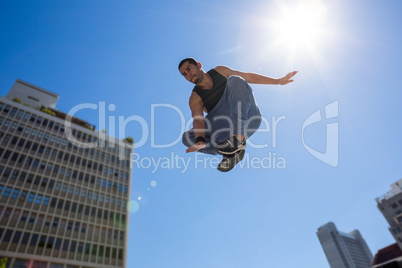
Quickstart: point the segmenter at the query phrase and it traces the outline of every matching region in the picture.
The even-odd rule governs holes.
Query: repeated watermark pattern
[[[302,142],[305,149],[312,155],[319,160],[333,167],[337,167],[339,159],[338,152],[339,154],[339,124],[338,122],[326,124],[326,140],[325,153],[322,153],[312,148],[305,143],[304,134],[305,128],[311,125],[319,122],[323,120],[321,114],[321,110],[317,110],[317,111],[310,115],[304,122],[302,128]],[[328,120],[333,118],[337,118],[339,114],[339,102],[335,101],[325,106],[324,110],[325,115],[325,119]]]
[[[135,150],[137,150],[145,145],[150,141],[150,148],[156,149],[170,148],[182,142],[182,133],[191,128],[193,120],[187,120],[181,109],[176,106],[169,104],[151,104],[151,119],[149,123],[146,119],[138,115],[132,115],[128,117],[120,116],[108,116],[106,121],[106,111],[114,112],[117,107],[113,104],[106,106],[106,102],[99,102],[98,104],[90,103],[79,104],[73,107],[68,113],[65,122],[65,127],[68,140],[78,147],[89,148],[101,147],[103,143],[100,140],[106,140],[108,136],[116,137],[114,144],[121,147],[128,146],[123,140],[128,136],[126,132],[127,124],[134,123],[138,124],[141,128],[141,136],[135,143]],[[146,169],[154,173],[159,170],[168,169],[176,169],[183,173],[192,168],[214,168],[221,162],[220,157],[200,154],[193,154],[185,157],[172,152],[169,156],[158,157],[150,156],[141,156],[138,152],[133,152],[130,158],[132,169]],[[250,154],[246,153],[244,158],[237,166],[238,168],[257,169],[285,169],[287,166],[286,160],[284,156],[280,156],[265,148],[275,148],[278,146],[277,139],[277,132],[280,124],[288,118],[284,115],[267,118],[262,116],[261,126],[255,133],[271,133],[271,140],[265,140],[260,144],[254,143],[250,140],[247,141],[247,146],[251,148],[268,150],[261,156],[253,158]],[[314,124],[323,120],[320,108],[305,119],[302,126],[301,133],[302,144],[306,151],[319,160],[328,165],[334,167],[338,167],[338,151],[339,147],[338,122],[328,123],[326,126],[326,149],[324,153],[319,152],[308,145],[305,141],[305,129]],[[71,126],[74,116],[77,112],[85,109],[98,110],[99,128],[107,131],[99,131],[99,139],[97,142],[83,142],[76,139],[72,133]],[[179,135],[171,137],[169,141],[162,144],[155,142],[156,112],[160,108],[169,109],[178,115],[180,126]],[[326,120],[338,117],[339,111],[339,104],[337,100],[323,107]],[[226,120],[230,128],[219,131],[228,131],[233,133],[233,128],[232,119],[228,117],[222,116],[218,120]],[[215,122],[210,122],[206,119],[205,125],[207,130]],[[120,156],[124,160],[127,156],[123,151]]]
[[[215,168],[221,161],[220,157],[216,156],[198,154],[198,153],[188,157],[184,157],[173,152],[171,152],[169,156],[155,157],[144,156],[142,157],[137,153],[132,153],[132,168],[138,170],[143,169],[150,170],[152,174],[160,170],[170,170],[172,169],[179,170],[183,175],[190,167],[196,169],[200,168],[204,169],[209,168]],[[286,161],[285,157],[279,156],[274,152],[268,152],[266,156],[260,157],[252,156],[246,152],[242,161],[238,164],[238,168],[257,169],[282,169],[286,168]]]

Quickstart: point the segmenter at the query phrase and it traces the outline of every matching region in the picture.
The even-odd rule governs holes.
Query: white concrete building
[[[88,123],[77,118],[72,118],[71,129],[65,129],[65,114],[55,109],[59,96],[18,79],[7,96],[0,98],[0,259],[7,258],[7,267],[74,268],[95,268],[126,267],[129,214],[127,210],[127,205],[130,199],[131,178],[130,156],[133,151],[133,146],[92,130]],[[86,148],[72,144],[65,133],[71,133],[79,142],[96,144],[95,148]]]
[[[383,196],[376,199],[377,203],[377,206],[387,221],[389,225],[389,230],[399,246],[402,250],[402,179],[399,180],[391,185],[391,190]]]

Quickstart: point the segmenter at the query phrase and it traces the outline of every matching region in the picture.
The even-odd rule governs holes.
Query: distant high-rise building
[[[391,190],[383,196],[376,199],[377,203],[377,206],[387,221],[389,225],[389,230],[399,246],[402,250],[402,179],[399,180],[391,185]]]
[[[133,146],[99,132],[94,131],[94,127],[83,120],[68,115],[55,109],[58,95],[17,79],[7,97],[0,97],[0,259],[7,258],[7,267],[64,268],[87,268],[126,267],[129,214],[127,210],[127,205],[130,199],[131,175],[130,156],[133,150]],[[70,126],[65,125],[66,120],[71,122]]]
[[[366,243],[358,230],[355,230],[349,233],[345,233],[338,231],[334,223],[330,222],[318,228],[317,235],[331,268],[368,268],[372,267],[373,260],[373,256]]]

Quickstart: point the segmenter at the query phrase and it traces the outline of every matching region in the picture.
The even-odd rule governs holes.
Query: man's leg
[[[219,154],[211,142],[211,139],[209,134],[205,133],[205,139],[206,147],[198,151],[199,152],[207,154],[215,155]],[[195,130],[191,129],[187,131],[182,135],[182,140],[183,144],[187,147],[190,147],[195,144],[195,136],[194,131]]]
[[[230,155],[224,155],[223,158],[217,168],[219,171],[223,172],[227,172],[234,168],[236,164],[242,160],[246,151],[242,150]],[[214,155],[220,154],[215,148],[212,143],[209,134],[205,136],[206,143],[206,147],[198,151],[199,152]],[[187,147],[189,147],[195,144],[195,137],[193,129],[190,129],[184,133],[182,138],[183,144]]]
[[[256,104],[252,90],[248,83],[243,78],[236,76],[232,76],[228,78],[226,91],[228,91],[227,100],[229,107],[229,115],[232,120],[233,124],[232,136],[226,140],[218,144],[216,148],[221,154],[232,154],[244,149],[246,146],[245,140],[249,137],[259,128],[261,121],[261,115],[257,105]]]
[[[222,172],[227,172],[234,168],[236,164],[242,160],[245,154],[245,150],[241,150],[231,155],[223,155],[223,159],[222,160],[218,166],[217,169]]]
[[[248,118],[248,112],[250,108],[252,100],[252,92],[250,87],[244,79],[238,76],[230,76],[227,81],[227,90],[229,90],[230,119],[232,118],[234,127],[233,134],[244,136],[245,134],[245,125]]]

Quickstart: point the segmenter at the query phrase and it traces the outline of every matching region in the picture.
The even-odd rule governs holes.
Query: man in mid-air
[[[245,153],[246,141],[259,128],[261,121],[261,113],[255,101],[252,90],[248,83],[255,84],[264,84],[285,85],[293,81],[292,78],[298,71],[291,72],[281,78],[277,79],[254,73],[249,73],[233,70],[225,66],[218,66],[206,73],[202,68],[201,63],[192,58],[186,58],[179,63],[179,72],[190,82],[195,84],[189,102],[193,120],[193,128],[187,131],[183,135],[183,144],[188,147],[186,152],[193,152],[197,151],[213,155],[222,154],[223,158],[217,169],[223,172],[230,171],[239,162],[243,159]],[[208,114],[204,118],[204,112]]]

